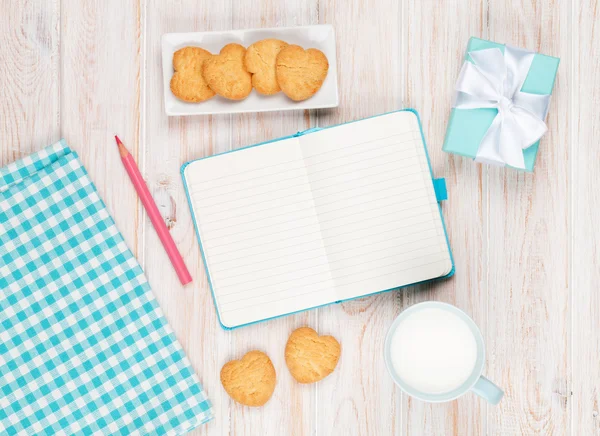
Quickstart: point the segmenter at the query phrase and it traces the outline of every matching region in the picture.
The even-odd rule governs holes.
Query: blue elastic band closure
[[[448,197],[446,185],[445,178],[436,178],[438,179],[433,179],[433,183],[434,189],[436,196],[438,202],[449,199],[448,198]]]

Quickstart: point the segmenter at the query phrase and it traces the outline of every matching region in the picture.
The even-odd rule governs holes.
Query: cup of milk
[[[438,302],[424,302],[412,306],[403,311],[393,322],[386,336],[384,348],[384,357],[387,368],[395,383],[407,394],[427,402],[443,402],[453,400],[470,391],[478,395],[494,405],[499,403],[504,394],[502,390],[482,375],[485,362],[485,349],[482,334],[473,320],[461,310],[449,304]]]

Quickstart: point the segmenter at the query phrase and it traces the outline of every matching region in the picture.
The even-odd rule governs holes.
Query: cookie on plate
[[[293,377],[300,383],[313,383],[321,380],[333,372],[338,362],[341,352],[341,348],[339,343],[333,336],[319,336],[316,331],[311,328],[305,327],[301,327],[292,332],[287,342],[285,349],[285,360],[289,370]]]
[[[321,87],[327,75],[329,64],[325,55],[319,50],[312,48],[305,50],[301,47],[296,45],[288,45],[279,52],[276,59],[276,75],[278,83],[285,95],[295,101],[300,101],[305,100],[313,96]]]
[[[172,93],[178,98],[187,102],[201,102],[212,98],[216,93],[209,88],[202,75],[202,66],[205,60],[211,57],[211,53],[201,48],[200,47],[185,47],[175,52],[173,56],[173,67],[175,71],[170,82],[170,88]]]
[[[273,365],[270,359],[264,352],[254,350],[245,354],[241,360],[233,360],[225,364],[221,369],[220,378],[222,385],[230,397],[238,403],[253,407],[263,406],[270,399],[274,391],[276,382],[276,373]]]
[[[244,57],[247,50],[242,46],[235,43],[230,43],[222,48],[219,55],[213,55],[203,63],[203,76],[209,87],[217,94],[228,99],[235,100],[243,100],[249,95],[252,89],[252,84],[251,75],[246,69],[244,65]]]
[[[264,95],[270,95],[278,93],[281,89],[277,81],[276,74],[276,58],[279,52],[288,45],[286,42],[276,39],[266,39],[257,42],[249,46],[245,55],[245,67],[252,75],[252,84],[256,91]]]

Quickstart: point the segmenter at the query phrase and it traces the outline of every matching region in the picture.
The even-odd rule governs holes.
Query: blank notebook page
[[[417,118],[413,112],[404,111],[384,115],[193,162],[186,167],[184,173],[220,320],[228,328],[334,302],[358,297],[447,275],[453,268]]]

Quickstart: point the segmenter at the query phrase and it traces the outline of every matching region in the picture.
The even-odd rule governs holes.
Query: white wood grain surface
[[[449,116],[454,84],[463,61],[466,42],[472,35],[483,35],[485,4],[478,0],[465,1],[453,13],[455,18],[449,19],[449,8],[435,8],[431,2],[412,0],[403,4],[403,24],[403,99],[405,106],[416,108],[420,113],[434,173],[446,176],[450,199],[442,205],[447,229],[456,265],[464,265],[463,269],[450,280],[430,285],[418,286],[399,294],[401,307],[427,300],[440,300],[456,305],[470,314],[481,327],[484,334],[487,317],[487,296],[485,280],[486,262],[484,234],[487,216],[485,212],[487,197],[485,174],[486,168],[460,157],[443,153],[441,149]],[[404,396],[402,406],[403,434],[428,434],[432,435],[459,434],[486,434],[486,404],[470,394],[454,402],[445,404],[427,404]]]
[[[126,239],[143,266],[159,302],[202,381],[214,405],[216,419],[193,433],[200,435],[497,435],[544,434],[586,436],[600,433],[600,281],[600,194],[596,183],[600,176],[600,5],[598,0],[285,0],[59,0],[47,1],[1,0],[0,5],[0,166],[64,137],[80,155]],[[182,162],[318,126],[344,122],[403,107],[414,107],[420,113],[435,175],[447,177],[449,200],[442,206],[458,271],[451,280],[336,305],[228,332],[218,325],[179,173]],[[178,118],[166,118],[163,108],[160,38],[163,33],[314,24],[331,23],[336,31],[341,107],[332,110]],[[505,42],[562,58],[535,174],[485,167],[441,151],[455,81],[469,35]],[[496,408],[469,394],[451,403],[430,406],[401,394],[386,374],[381,356],[384,333],[395,316],[408,305],[431,299],[451,302],[471,314],[487,339],[487,374],[506,389],[506,398]],[[315,385],[295,384],[284,365],[283,350],[289,332],[304,324],[339,338],[343,354],[334,375]],[[220,366],[252,349],[268,352],[278,372],[277,388],[270,402],[261,409],[247,409],[231,401],[219,383]],[[192,286],[182,288],[119,162],[112,136],[118,134],[134,154],[195,280]]]

